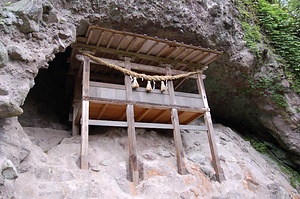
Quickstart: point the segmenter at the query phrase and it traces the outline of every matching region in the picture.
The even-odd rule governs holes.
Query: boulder
[[[26,59],[25,49],[22,49],[18,46],[12,45],[11,45],[7,46],[7,48],[8,54],[11,59],[16,60],[25,61]]]
[[[9,160],[4,160],[1,165],[0,168],[0,172],[2,175],[4,179],[13,180],[11,179],[16,179],[18,177],[18,173],[15,167],[11,161]]]
[[[7,50],[1,41],[0,42],[0,68],[4,67],[7,62],[8,62],[8,55]]]

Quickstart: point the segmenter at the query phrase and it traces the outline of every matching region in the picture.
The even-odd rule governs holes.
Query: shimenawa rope
[[[178,79],[183,78],[203,72],[201,71],[188,72],[186,73],[172,76],[168,75],[164,76],[154,75],[149,75],[137,73],[135,72],[121,67],[107,62],[101,59],[90,54],[89,53],[83,52],[83,55],[87,56],[92,60],[96,62],[107,66],[111,68],[119,71],[127,75],[129,75],[133,77],[144,79],[150,81],[170,81]]]

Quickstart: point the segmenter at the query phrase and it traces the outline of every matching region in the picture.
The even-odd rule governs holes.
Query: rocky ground
[[[290,156],[295,163],[300,165],[300,115],[299,111],[300,101],[299,95],[293,92],[281,64],[277,62],[273,52],[266,46],[262,46],[260,49],[264,56],[258,57],[249,51],[244,38],[244,33],[238,18],[240,14],[233,1],[225,0],[215,0],[205,1],[193,0],[183,1],[173,0],[168,3],[161,1],[152,1],[142,0],[138,1],[98,0],[14,0],[1,0],[0,6],[0,119],[19,115],[23,113],[22,106],[29,91],[34,86],[34,80],[40,68],[48,68],[48,62],[54,59],[56,53],[62,52],[75,41],[76,36],[85,34],[88,25],[94,25],[137,33],[169,39],[218,50],[223,52],[222,56],[208,67],[206,85],[212,113],[224,121],[231,124],[243,126],[257,132],[261,135],[270,135],[276,138],[283,148],[291,152]],[[277,98],[285,101],[286,107],[278,106],[274,100],[274,91]],[[279,93],[271,87],[275,84],[283,88]],[[272,86],[260,85],[263,80],[270,81]],[[252,89],[253,85],[265,88],[262,90]],[[185,89],[189,88],[188,84]]]
[[[71,137],[69,131],[56,130],[47,128],[27,127],[21,127],[16,118],[1,120],[0,137],[0,144],[1,148],[0,163],[1,172],[0,179],[0,192],[1,198],[32,199],[32,198],[51,199],[68,198],[72,199],[91,198],[207,198],[221,199],[244,198],[291,198],[296,199],[300,197],[296,190],[291,187],[287,178],[279,169],[276,163],[254,150],[250,144],[229,128],[216,124],[215,128],[217,145],[221,160],[221,165],[225,174],[226,181],[220,183],[215,181],[214,172],[212,167],[207,137],[205,132],[191,131],[182,131],[186,165],[189,172],[187,175],[179,175],[176,171],[176,162],[174,141],[168,132],[161,132],[149,131],[142,129],[137,130],[137,145],[141,179],[139,185],[135,186],[127,180],[128,168],[128,145],[126,129],[104,128],[92,128],[89,143],[89,170],[79,170],[80,137]]]

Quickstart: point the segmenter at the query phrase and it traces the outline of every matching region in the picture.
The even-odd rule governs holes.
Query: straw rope
[[[168,75],[164,76],[156,75],[149,75],[137,73],[135,72],[124,68],[107,62],[103,60],[88,53],[84,52],[82,54],[88,57],[92,60],[96,62],[107,66],[111,68],[119,71],[127,75],[129,75],[133,77],[140,78],[150,81],[169,81],[187,77],[193,75],[203,72],[201,71],[188,72],[186,73],[172,76]]]

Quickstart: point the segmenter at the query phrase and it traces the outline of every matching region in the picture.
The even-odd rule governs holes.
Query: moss
[[[300,186],[300,173],[283,164],[281,164],[279,163],[278,165],[282,172],[283,172],[288,176],[290,183],[293,188],[298,189]]]
[[[247,137],[246,140],[249,141],[252,147],[259,152],[265,154],[268,152],[268,149],[265,143],[263,142],[250,137]]]
[[[281,171],[286,174],[290,182],[291,186],[295,188],[295,189],[299,189],[300,185],[300,173],[295,170],[294,170],[279,160],[279,159],[274,157],[269,151],[267,142],[262,141],[258,140],[251,135],[245,135],[247,136],[243,138],[248,141],[249,141],[252,147],[259,152],[266,155],[268,157],[277,164]]]

